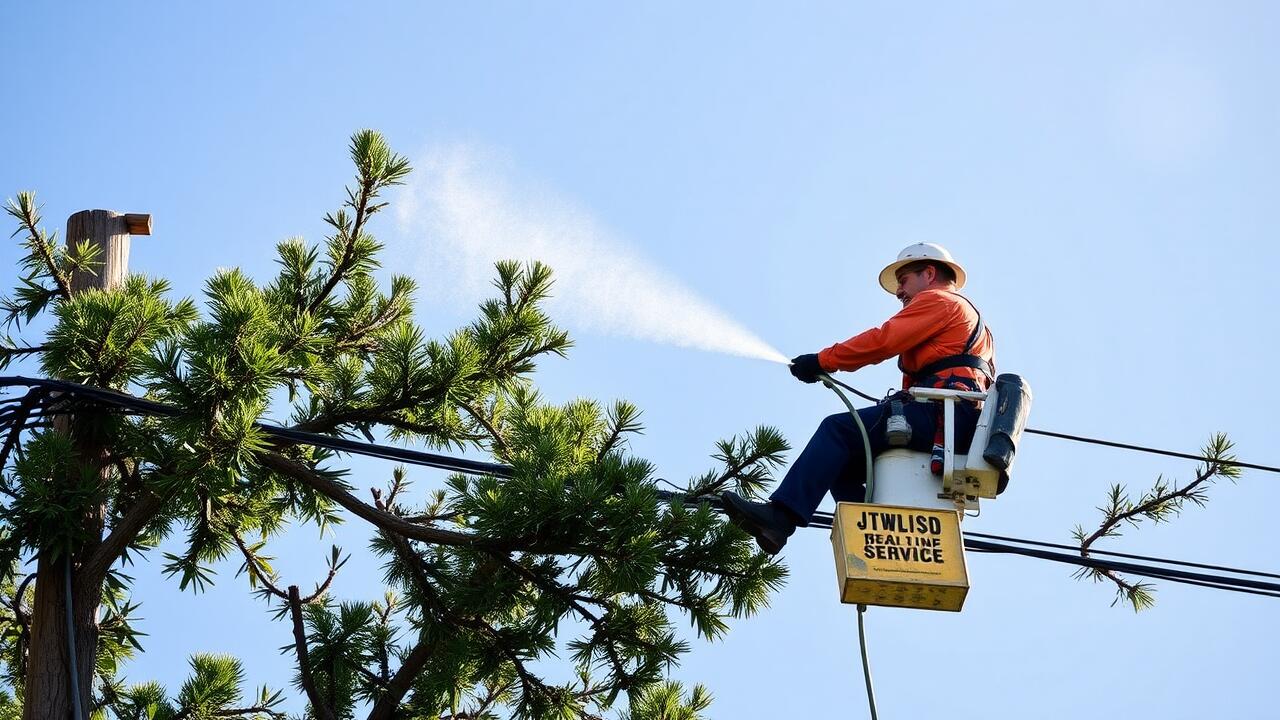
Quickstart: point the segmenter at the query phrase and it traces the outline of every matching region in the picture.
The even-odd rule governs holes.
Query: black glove
[[[815,383],[818,379],[818,375],[823,372],[818,360],[818,354],[803,354],[792,359],[789,367],[791,374],[799,380],[806,383]]]

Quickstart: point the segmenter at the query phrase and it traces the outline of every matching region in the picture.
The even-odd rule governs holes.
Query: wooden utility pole
[[[72,435],[75,454],[72,473],[78,475],[83,468],[100,478],[98,496],[83,511],[84,544],[54,558],[45,547],[38,556],[23,702],[23,720],[88,720],[99,630],[97,619],[103,584],[101,577],[86,577],[78,572],[103,540],[106,507],[104,502],[111,472],[109,450],[100,439],[73,416],[65,415],[55,418],[55,429]],[[126,276],[131,235],[150,235],[152,216],[144,214],[123,214],[106,210],[84,210],[68,217],[65,240],[70,248],[86,242],[101,248],[94,272],[75,272],[69,282],[72,295],[91,289],[110,290],[122,284]],[[75,684],[78,690],[78,700],[72,696],[73,676],[68,660],[72,643],[75,648]]]
[[[75,213],[68,218],[65,239],[70,248],[84,242],[99,246],[101,251],[96,275],[84,272],[75,273],[71,279],[71,290],[73,294],[90,288],[109,289],[122,283],[127,273],[131,235],[151,235],[151,216],[147,214],[123,214],[106,210],[86,210]]]

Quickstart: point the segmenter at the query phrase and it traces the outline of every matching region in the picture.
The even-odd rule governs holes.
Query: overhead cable
[[[1280,473],[1280,467],[1233,460],[1214,459],[1199,455],[1101,439],[1025,427],[1024,432],[1048,437],[1145,453],[1193,460],[1220,465],[1237,467],[1274,473]],[[840,381],[831,379],[833,383],[871,402],[880,402],[880,400],[849,385]]]
[[[363,442],[341,437],[301,431],[259,422],[255,426],[268,435],[287,441],[367,456],[471,474],[486,474],[502,477],[511,477],[514,471],[511,466],[373,443]],[[19,385],[40,387],[55,392],[62,392],[145,415],[175,416],[179,412],[170,406],[112,390],[63,381],[20,377],[0,377],[0,387]]]
[[[1250,463],[1242,461],[1215,459],[1198,455],[1106,440],[1030,428],[1026,428],[1023,432],[1044,436],[1078,442],[1130,450],[1138,452],[1193,460],[1220,465],[1237,467],[1275,473],[1280,473],[1280,467]]]
[[[1100,555],[1189,567],[1261,577],[1280,579],[1280,574],[1248,570],[1216,565],[1174,560],[1149,556],[1112,551],[1089,549],[1090,555]],[[1039,541],[1021,539],[1005,536],[974,532],[964,532],[965,537],[1011,542],[1020,544],[1074,551],[1080,550],[1077,546]]]
[[[1131,556],[1103,551],[1090,551],[1090,556],[1052,552],[1031,547],[1020,547],[1011,543],[1079,550],[1044,542],[1005,538],[1006,543],[986,541],[980,533],[966,533],[964,547],[977,552],[1015,554],[1057,562],[1232,591],[1280,597],[1280,583],[1227,577],[1104,559],[1093,555],[1109,555],[1134,558],[1172,565],[1191,566],[1259,577],[1280,577],[1275,574],[1139,556]],[[491,463],[301,431],[259,423],[258,427],[265,433],[289,442],[327,448],[344,452],[468,474],[487,475],[511,478],[516,470],[508,465]],[[0,387],[22,385],[63,392],[147,415],[173,415],[177,412],[168,406],[114,391],[55,380],[9,377],[0,377]],[[832,516],[828,513],[815,511],[809,527],[831,528]],[[670,500],[678,494],[658,489],[658,496]],[[699,498],[699,502],[706,501],[720,510],[718,499]]]
[[[64,381],[16,376],[0,377],[0,387],[27,386],[71,393],[144,414],[168,416],[176,415],[180,411],[166,405],[116,391]],[[1026,428],[1023,432],[1054,438],[1160,455],[1280,474],[1280,467],[1235,460],[1221,460],[1194,454],[1032,428]],[[286,428],[258,423],[264,430],[283,439],[286,432],[300,438],[305,435],[313,439],[305,441],[312,445],[315,438],[331,437],[291,430]],[[880,402],[876,398],[838,380],[831,378],[831,382],[872,402]]]
[[[969,532],[963,532],[965,548],[978,552],[1022,555],[1050,561],[1131,574],[1189,584],[1201,585],[1227,590],[1280,597],[1280,583],[1264,583],[1255,586],[1252,581],[1235,582],[1238,579],[1219,575],[1190,574],[1171,568],[1163,568],[1156,565],[1168,565],[1208,569],[1254,577],[1280,578],[1280,574],[1249,570],[1170,559],[1090,549],[1087,556],[1081,556],[1079,547],[1062,544]],[[832,514],[819,511],[814,513],[808,526],[818,529],[829,529],[832,525]],[[1156,564],[1140,565],[1106,560],[1098,555],[1139,559]],[[1051,547],[1071,551],[1075,554],[1050,553],[1020,546]],[[986,542],[982,538],[997,538],[1007,543]]]
[[[1048,551],[993,542],[966,537],[964,541],[965,548],[979,552],[993,552],[1020,555],[1083,567],[1107,570],[1192,584],[1209,584],[1220,589],[1238,591],[1259,590],[1280,597],[1280,583],[1275,583],[1244,578],[1230,578],[1220,575],[1211,575],[1167,568],[1157,568],[1152,566]]]

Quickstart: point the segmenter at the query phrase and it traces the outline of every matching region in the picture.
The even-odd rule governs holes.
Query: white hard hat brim
[[[962,266],[955,262],[942,259],[915,257],[895,261],[884,268],[879,275],[879,284],[889,293],[896,296],[898,288],[897,273],[901,268],[914,263],[923,262],[936,262],[950,267],[956,275],[956,289],[962,289],[966,283],[967,275]]]

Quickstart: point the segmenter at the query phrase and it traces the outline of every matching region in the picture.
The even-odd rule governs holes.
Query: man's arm
[[[923,292],[915,297],[900,311],[878,328],[872,328],[843,342],[832,345],[818,353],[818,359],[823,371],[853,371],[869,365],[877,364],[925,342],[946,327],[954,308],[940,292]]]

